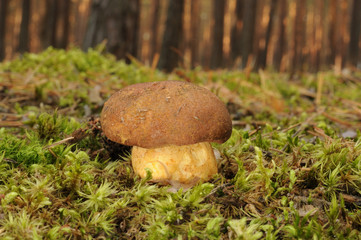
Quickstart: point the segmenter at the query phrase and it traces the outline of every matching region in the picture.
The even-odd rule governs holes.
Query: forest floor
[[[324,72],[294,76],[266,71],[253,72],[229,71],[176,70],[169,75],[136,62],[127,65],[96,49],[85,53],[78,49],[60,50],[49,49],[39,54],[25,54],[21,58],[0,64],[0,239],[9,239],[361,239],[361,73],[356,71]],[[212,144],[219,152],[219,174],[206,183],[200,184],[188,190],[168,191],[169,186],[161,186],[135,176],[131,167],[129,155],[120,156],[103,136],[99,122],[99,114],[106,99],[120,88],[134,83],[164,80],[177,80],[193,82],[212,90],[227,106],[233,121],[233,134],[225,144]]]

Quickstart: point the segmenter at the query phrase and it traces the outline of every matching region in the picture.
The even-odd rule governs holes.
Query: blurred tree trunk
[[[288,1],[286,0],[278,0],[278,4],[277,8],[278,12],[278,19],[279,17],[278,24],[278,35],[275,50],[274,59],[275,67],[278,71],[285,70],[281,68],[282,59],[285,53],[286,47],[285,47],[287,39],[286,38],[286,32],[287,22],[286,24],[287,19],[288,5]]]
[[[236,20],[231,30],[231,40],[230,44],[231,58],[233,62],[241,55],[241,42],[242,44],[241,35],[243,27],[243,16],[244,0],[237,0],[235,14],[236,12]]]
[[[140,16],[140,0],[118,0],[116,1],[111,1],[110,8],[110,18],[107,22],[108,31],[108,48],[110,52],[114,54],[119,59],[126,59],[129,63],[129,60],[127,56],[128,54],[136,58],[138,54],[138,40],[139,36]]]
[[[6,35],[5,37],[7,23],[6,19],[7,15],[7,11],[9,2],[8,0],[0,0],[0,61],[2,61],[5,57],[5,45]]]
[[[71,0],[64,0],[60,1],[54,0],[46,0],[46,10],[42,21],[41,32],[41,39],[43,48],[48,48],[46,47],[52,46],[58,48],[65,48],[69,45],[70,23],[70,18]]]
[[[84,38],[84,41],[82,46],[83,50],[87,50],[87,49],[95,46],[100,43],[104,40],[106,36],[105,35],[106,30],[105,27],[106,26],[105,19],[105,12],[107,5],[107,1],[95,0],[93,0],[91,6],[90,14],[89,16],[87,28]]]
[[[119,59],[125,59],[129,62],[128,54],[137,57],[140,14],[140,0],[110,0],[106,1],[96,0],[92,0],[91,12],[83,45],[83,49],[86,50],[90,47],[94,47],[102,42],[102,41],[107,40],[107,50]]]
[[[191,53],[191,67],[193,68],[200,64],[199,61],[199,40],[200,42],[199,36],[199,32],[200,12],[200,1],[198,0],[191,0],[191,39],[190,43]]]
[[[22,53],[29,51],[29,41],[30,43],[29,34],[29,28],[31,9],[31,0],[23,0],[22,5],[22,16],[20,30],[19,41],[18,50],[21,54]]]
[[[347,47],[348,37],[349,35],[347,31],[350,30],[346,27],[347,25],[347,20],[349,16],[348,11],[348,0],[339,0],[340,4],[337,7],[337,12],[336,39],[336,46],[334,63],[336,72],[341,72],[342,69],[345,65],[348,48]]]
[[[272,32],[275,15],[275,12],[277,0],[271,0],[270,4],[269,19],[266,30],[265,39],[265,43],[264,48],[260,49],[260,51],[257,61],[256,67],[259,68],[264,69],[266,66],[267,55],[270,42],[271,32]]]
[[[353,66],[357,66],[359,58],[359,43],[361,27],[361,1],[359,0],[354,0],[353,3],[351,20],[350,27],[350,32],[349,53],[349,57],[350,61],[349,61]]]
[[[335,64],[334,63],[336,55],[337,43],[337,34],[338,36],[337,29],[337,6],[340,2],[337,0],[330,0],[329,7],[329,11],[328,15],[330,19],[329,20],[329,32],[328,37],[330,42],[329,46],[329,50],[327,60],[328,60],[327,65]]]
[[[151,49],[150,58],[150,62],[152,62],[156,53],[158,52],[158,37],[159,27],[160,7],[160,0],[153,0],[152,2],[151,21],[150,47]]]
[[[45,9],[45,13],[43,19],[42,18],[41,34],[42,48],[46,48],[52,45],[55,45],[56,40],[57,18],[57,7],[56,0],[46,0]]]
[[[59,6],[58,7],[58,11],[59,9],[61,13],[60,16],[62,21],[61,26],[61,33],[57,40],[56,47],[61,48],[66,48],[68,44],[69,35],[70,31],[69,32],[70,22],[70,16],[71,0],[61,0],[63,1],[58,1]]]
[[[309,47],[310,50],[309,53],[308,71],[313,72],[317,72],[319,71],[321,56],[320,52],[322,47],[322,41],[324,33],[323,21],[324,17],[324,1],[322,0],[316,0],[314,3],[315,7],[311,10],[312,12],[312,20],[311,43]]]
[[[210,66],[213,70],[214,69],[222,67],[223,61],[223,46],[224,24],[224,19],[225,1],[223,0],[213,0],[213,15],[214,23],[212,33],[212,37],[213,43],[212,41],[211,56],[211,62]]]
[[[161,50],[160,59],[157,67],[162,70],[169,72],[178,66],[180,60],[182,56],[181,55],[180,47],[183,35],[183,20],[184,4],[184,0],[170,0],[168,8],[165,30],[163,37],[162,47]]]
[[[303,51],[302,53],[305,41],[305,37],[306,31],[305,32],[306,16],[306,10],[307,4],[306,6],[307,1],[305,0],[296,0],[296,13],[294,25],[293,41],[294,45],[294,52],[292,64],[292,68],[291,72],[294,73],[295,71],[302,70],[304,61]]]
[[[257,9],[257,1],[253,0],[245,0],[244,3],[245,3],[244,8],[244,15],[242,37],[242,44],[241,48],[242,54],[242,68],[246,67],[250,56],[252,56],[254,48],[254,41],[255,25]]]

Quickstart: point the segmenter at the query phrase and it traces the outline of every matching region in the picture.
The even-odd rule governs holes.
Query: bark
[[[83,44],[82,46],[83,50],[87,50],[87,49],[97,45],[98,44],[105,38],[105,16],[104,12],[107,2],[108,1],[94,0],[93,0],[91,4],[90,16],[89,17],[87,28],[84,38]]]
[[[129,0],[125,1],[119,0],[121,1],[112,1],[108,8],[109,12],[109,16],[107,19],[106,27],[107,27],[108,50],[115,55],[118,59],[125,59],[129,62],[128,54],[134,57],[137,57],[139,25],[140,9],[140,0]]]
[[[237,0],[235,14],[236,12],[236,20],[231,30],[231,43],[230,41],[231,47],[230,45],[231,53],[231,57],[232,61],[235,61],[241,54],[241,48],[242,44],[241,35],[243,27],[243,18],[244,0]]]
[[[339,1],[337,0],[330,0],[329,7],[329,14],[328,14],[330,18],[329,21],[329,33],[328,37],[330,42],[329,51],[328,58],[327,56],[328,61],[328,65],[334,64],[335,59],[336,55],[337,43],[337,34],[338,36],[337,29],[337,5],[339,5]]]
[[[46,10],[44,16],[42,20],[41,33],[41,37],[42,47],[45,48],[56,44],[57,14],[58,13],[57,9],[56,0],[46,0],[45,8]]]
[[[293,38],[294,46],[294,51],[292,69],[292,73],[296,72],[294,71],[302,70],[302,66],[304,62],[304,57],[302,51],[304,44],[305,40],[304,42],[306,31],[305,33],[306,5],[306,0],[296,0],[296,15],[294,25],[294,34]]]
[[[6,34],[7,21],[6,21],[8,5],[9,5],[9,1],[7,0],[0,0],[0,61],[2,61],[5,57],[5,50]]]
[[[198,0],[191,0],[191,39],[190,43],[191,53],[191,67],[193,68],[200,64],[199,61],[199,43],[200,39],[199,34],[199,28],[200,16],[199,18],[200,10],[200,1]]]
[[[215,0],[213,2],[213,14],[214,22],[212,34],[212,38],[213,42],[212,41],[211,58],[211,68],[214,69],[222,67],[223,61],[223,46],[224,24],[224,19],[225,1]]]
[[[84,51],[90,47],[94,47],[106,39],[107,43],[107,50],[119,59],[126,59],[127,62],[131,62],[127,55],[131,55],[137,57],[140,14],[140,0],[111,0],[105,1],[97,0],[93,0],[91,12],[83,46]]]
[[[183,35],[183,20],[184,4],[184,0],[170,0],[168,8],[165,30],[163,37],[162,47],[161,50],[160,58],[157,68],[169,72],[178,66],[181,56],[180,57],[181,52],[180,47]]]
[[[29,26],[30,22],[31,6],[31,0],[23,0],[22,7],[22,16],[20,30],[19,41],[18,50],[21,54],[22,53],[29,51],[29,40],[30,42],[29,35]]]
[[[265,37],[265,45],[263,49],[260,49],[260,51],[259,58],[257,59],[258,65],[257,63],[258,68],[264,69],[266,66],[267,55],[270,42],[271,32],[272,32],[275,15],[275,12],[277,0],[271,0],[270,4],[269,21],[267,25],[267,27]]]
[[[338,7],[337,18],[337,25],[336,32],[337,36],[336,41],[336,55],[334,60],[336,72],[340,72],[345,65],[348,48],[347,49],[347,44],[348,30],[346,26],[347,26],[348,13],[348,0],[340,0],[340,3]]]
[[[278,15],[279,19],[278,24],[278,38],[276,43],[276,47],[274,57],[275,68],[279,71],[281,70],[281,65],[282,59],[285,53],[286,47],[286,41],[287,41],[286,37],[287,17],[288,7],[287,0],[278,0],[278,7],[277,5],[278,11]]]
[[[152,5],[151,18],[151,22],[150,49],[151,53],[150,54],[150,62],[152,62],[156,53],[158,52],[158,40],[159,28],[160,8],[160,0],[153,0]]]
[[[312,42],[309,47],[310,48],[309,57],[308,67],[308,71],[314,72],[318,72],[319,70],[320,64],[320,60],[321,56],[320,52],[322,45],[322,40],[324,32],[323,24],[322,20],[324,15],[324,10],[323,12],[324,6],[324,1],[322,0],[316,0],[314,4],[315,4],[315,8],[313,10],[312,14],[313,18],[312,27],[312,33],[311,39],[312,37]]]
[[[68,44],[70,23],[70,16],[71,0],[62,0],[61,2],[60,0],[62,15],[62,31],[57,42],[57,47],[62,48],[66,48]]]
[[[257,9],[257,1],[251,0],[245,0],[243,28],[242,35],[242,44],[241,48],[242,52],[242,68],[246,67],[248,61],[251,54],[252,55],[253,54],[254,46],[254,41],[255,25]]]
[[[359,0],[354,0],[353,3],[351,20],[350,27],[350,32],[349,53],[349,61],[351,65],[356,66],[357,66],[359,58],[359,43],[361,27],[361,1]]]

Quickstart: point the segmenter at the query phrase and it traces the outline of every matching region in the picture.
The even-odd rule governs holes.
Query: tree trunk
[[[309,53],[308,71],[313,72],[319,72],[321,54],[320,53],[322,46],[322,40],[324,32],[324,29],[322,20],[324,16],[324,10],[323,12],[324,6],[324,1],[322,0],[316,0],[314,3],[315,7],[312,10],[312,20],[311,43],[309,47],[310,50]]]
[[[7,16],[7,12],[9,1],[7,0],[0,0],[0,61],[1,61],[5,58],[5,54],[6,30],[7,22],[6,20]]]
[[[241,55],[241,48],[242,44],[241,35],[243,27],[243,18],[244,0],[237,0],[235,14],[236,12],[236,20],[231,30],[231,39],[230,44],[231,54],[231,58],[233,62]]]
[[[93,0],[91,12],[89,19],[87,30],[84,40],[83,47],[84,51],[90,47],[94,47],[107,39],[107,50],[119,59],[125,59],[129,62],[128,54],[137,57],[140,9],[140,0],[108,0],[110,1]]]
[[[269,21],[267,27],[265,37],[265,44],[263,49],[260,49],[260,53],[258,58],[257,60],[258,64],[255,64],[259,67],[258,68],[264,69],[266,66],[267,55],[270,42],[271,33],[273,28],[273,24],[275,16],[275,12],[277,0],[271,0],[270,5],[269,17]]]
[[[130,60],[128,57],[128,54],[137,58],[139,25],[140,9],[140,0],[121,0],[113,1],[109,4],[108,12],[109,16],[108,15],[106,24],[107,32],[106,32],[108,43],[108,51],[114,54],[119,59],[126,59],[129,64]]]
[[[328,14],[330,18],[329,23],[329,32],[328,37],[330,42],[329,43],[329,51],[327,59],[328,60],[327,65],[335,64],[334,63],[336,57],[337,41],[337,34],[338,36],[337,29],[337,6],[339,5],[339,1],[337,0],[330,0],[329,7],[329,12]]]
[[[254,44],[255,23],[256,19],[257,7],[257,1],[253,0],[245,0],[243,28],[242,35],[243,40],[242,43],[242,68],[246,67],[250,56],[253,54]]]
[[[18,50],[21,54],[22,53],[29,51],[29,41],[30,43],[29,34],[29,25],[30,21],[31,5],[31,0],[23,0],[22,7],[22,16],[20,30],[19,41]]]
[[[215,0],[213,2],[213,14],[214,22],[212,34],[212,38],[213,42],[212,41],[211,56],[211,63],[210,68],[214,69],[222,67],[223,61],[223,46],[224,24],[224,19],[225,1]]]
[[[193,68],[200,64],[199,61],[199,40],[200,42],[199,35],[199,28],[200,16],[199,18],[200,10],[200,1],[198,0],[191,0],[191,39],[190,43],[191,53],[191,67]]]
[[[346,28],[347,24],[348,12],[348,1],[346,0],[340,0],[340,4],[338,6],[336,32],[337,36],[336,41],[336,53],[334,61],[335,67],[336,72],[341,72],[342,68],[344,67],[348,49],[347,50],[347,45],[348,29]]]
[[[304,41],[306,32],[305,31],[306,9],[306,0],[296,0],[296,15],[294,25],[294,34],[293,38],[294,46],[294,51],[292,69],[292,73],[293,73],[298,70],[302,70],[303,61],[304,59],[302,50],[304,45]]]
[[[71,0],[63,0],[59,2],[60,4],[59,8],[57,9],[61,9],[62,15],[61,13],[62,21],[62,29],[61,34],[57,42],[57,47],[62,48],[66,48],[68,44],[70,23],[70,16]]]
[[[359,58],[359,43],[361,27],[361,1],[359,0],[354,0],[353,3],[351,20],[350,27],[350,32],[349,53],[349,61],[351,65],[356,66],[357,66]]]
[[[181,55],[180,47],[183,35],[183,20],[184,4],[184,0],[170,0],[168,8],[165,30],[163,37],[162,47],[159,62],[157,68],[169,72],[178,66],[179,62],[181,58],[180,53]]]
[[[278,24],[278,35],[275,52],[274,57],[274,62],[275,68],[279,71],[283,70],[285,69],[281,69],[282,65],[282,61],[286,48],[286,29],[287,25],[286,20],[287,22],[287,17],[288,7],[287,0],[278,0],[278,15],[279,19]]]
[[[160,7],[160,0],[153,0],[152,2],[151,21],[151,25],[150,44],[150,62],[152,62],[156,53],[158,52],[158,37],[159,27]]]
[[[100,2],[102,1],[100,0],[93,0],[91,4],[91,8],[89,17],[88,22],[87,29],[85,33],[82,49],[86,51],[87,49],[97,45],[98,44],[105,38],[105,19],[104,12],[106,5],[107,1]]]
[[[42,48],[46,48],[50,46],[54,46],[56,41],[57,17],[57,9],[56,0],[46,0],[45,8],[45,12],[44,16],[42,20],[41,32],[41,36]]]

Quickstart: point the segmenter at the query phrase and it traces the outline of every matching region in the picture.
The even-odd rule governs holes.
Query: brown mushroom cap
[[[113,94],[105,104],[101,114],[101,122],[102,128],[106,136],[112,141],[126,145],[147,148],[155,148],[170,145],[187,145],[202,142],[216,142],[221,143],[225,141],[230,137],[232,129],[232,124],[230,116],[223,102],[214,94],[210,91],[204,88],[188,82],[172,81],[164,81],[160,82],[155,82],[141,83],[128,86]]]

